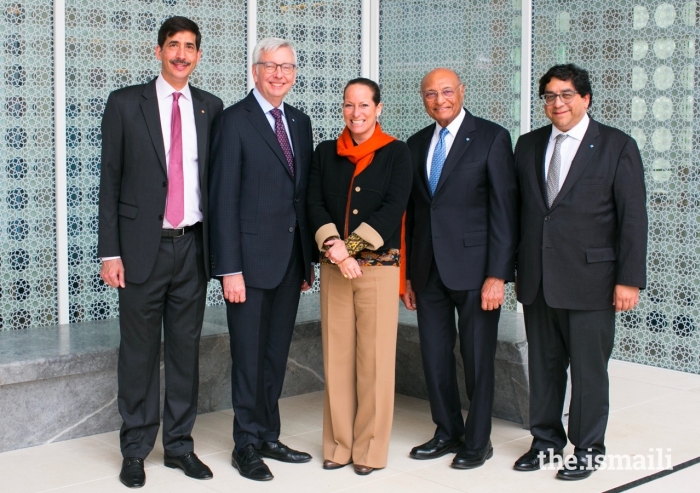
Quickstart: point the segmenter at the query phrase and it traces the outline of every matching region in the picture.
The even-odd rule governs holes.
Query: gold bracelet
[[[341,261],[336,264],[336,265],[340,265],[341,264],[348,259],[351,258],[351,255],[349,255]]]

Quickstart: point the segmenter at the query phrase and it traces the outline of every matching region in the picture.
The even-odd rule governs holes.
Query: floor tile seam
[[[459,490],[443,483],[421,476],[420,476],[409,471],[409,472],[406,473],[410,475],[410,476],[418,478],[436,485],[438,485],[442,488],[446,488],[450,490],[451,491],[457,492],[461,492],[461,490]]]
[[[36,491],[35,493],[46,493],[55,491],[59,491],[63,489],[82,485],[104,480],[106,479],[113,478],[118,482],[118,474],[116,475],[111,475],[97,478],[85,481],[75,483],[71,483],[60,486],[47,489],[41,490]]]
[[[676,391],[666,395],[660,396],[644,401],[633,404],[617,409],[611,409],[609,412],[611,415],[622,411],[637,407],[654,402],[665,399],[667,399],[672,396],[684,393],[687,391],[677,390]]]
[[[624,366],[639,368],[649,371],[661,373],[669,373],[680,376],[690,375],[694,375],[694,374],[682,371],[664,367],[654,366],[646,364],[623,360],[613,358],[610,360],[616,364],[621,364]]]
[[[700,385],[689,388],[675,386],[671,385],[667,385],[640,380],[632,378],[621,376],[610,375],[610,379],[615,379],[624,380],[629,382],[640,383],[653,386],[675,390],[680,391],[689,391],[700,388]]]
[[[385,479],[394,477],[398,476],[402,474],[406,474],[406,472],[390,468],[386,468],[396,472],[388,475],[386,474],[380,477],[378,476],[370,477],[365,478],[368,480],[360,484],[356,484],[348,486],[342,487],[339,489],[335,489],[331,490],[333,493],[338,492],[347,491],[365,485],[379,482]]]

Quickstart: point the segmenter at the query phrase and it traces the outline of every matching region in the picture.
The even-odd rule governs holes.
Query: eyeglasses
[[[440,92],[445,99],[449,99],[453,98],[455,94],[457,89],[449,88],[445,88]],[[438,91],[427,91],[422,94],[423,98],[428,101],[433,101],[437,99],[438,95]],[[460,84],[456,87],[458,88],[463,84]]]
[[[272,62],[257,62],[256,65],[262,65],[265,73],[271,74],[275,72],[279,66],[283,74],[288,75],[292,73],[296,67],[296,65],[291,63],[285,63],[279,64]]]
[[[541,95],[540,97],[544,102],[545,105],[551,105],[555,103],[558,96],[562,102],[562,103],[567,104],[571,103],[578,91],[564,91],[561,93],[546,93]]]

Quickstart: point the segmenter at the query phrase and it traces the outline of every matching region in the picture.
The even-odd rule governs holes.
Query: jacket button
[[[434,206],[433,204],[431,207],[431,210],[435,210],[436,208],[435,204]]]
[[[360,192],[361,190],[361,189],[358,185],[355,189],[356,192]]]
[[[159,214],[158,219],[162,221],[164,217],[162,216],[164,215],[160,215]]]
[[[296,203],[300,202],[299,201],[299,199],[295,198],[294,201]]]
[[[357,215],[359,211],[356,209],[354,209],[353,212],[354,215]]]
[[[295,232],[294,231],[294,227],[291,227],[287,230],[291,233]]]
[[[163,181],[162,183],[162,187],[167,187],[167,181]]]
[[[546,216],[545,219],[545,221],[549,221],[550,220],[550,216]]]

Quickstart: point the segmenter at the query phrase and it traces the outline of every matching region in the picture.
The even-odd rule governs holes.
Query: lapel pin
[[[202,108],[201,113],[204,114],[205,112],[204,108],[203,110]]]
[[[466,141],[470,141],[470,138],[466,138]]]
[[[296,119],[292,118],[292,122],[295,122],[295,120]]]
[[[595,146],[592,144],[591,143],[590,148],[593,148]]]

